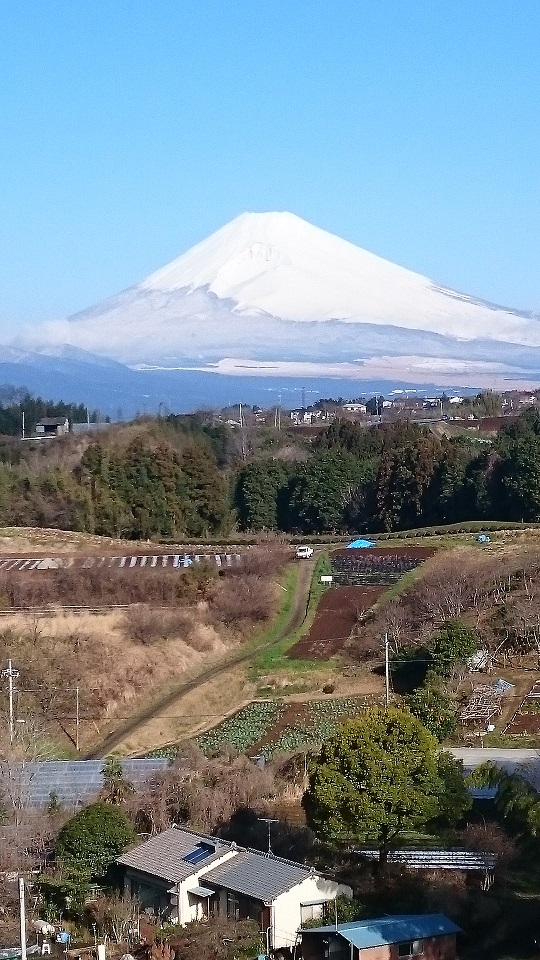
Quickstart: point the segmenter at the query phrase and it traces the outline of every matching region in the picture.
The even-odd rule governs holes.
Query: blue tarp
[[[354,548],[352,549],[363,548],[369,548],[375,546],[374,542],[363,539],[358,539],[353,541],[347,545],[347,549]]]

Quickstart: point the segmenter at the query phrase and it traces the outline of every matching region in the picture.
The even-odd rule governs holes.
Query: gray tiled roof
[[[311,869],[300,864],[251,850],[240,850],[234,857],[204,874],[204,883],[214,884],[240,894],[248,896],[266,903],[272,902],[276,897],[290,889],[310,876]]]
[[[154,876],[172,883],[179,882],[215,861],[231,849],[232,844],[212,837],[208,837],[179,827],[173,826],[143,843],[119,857],[117,863]],[[196,864],[185,862],[184,857],[193,851],[200,841],[206,841],[215,845],[217,852]]]

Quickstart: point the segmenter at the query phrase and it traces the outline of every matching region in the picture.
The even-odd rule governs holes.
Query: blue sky
[[[301,0],[83,0],[3,0],[0,9],[0,120],[0,335],[27,322],[68,315],[138,281],[244,210],[289,210],[378,254],[456,288],[510,306],[540,309],[540,56],[540,5],[537,0]]]

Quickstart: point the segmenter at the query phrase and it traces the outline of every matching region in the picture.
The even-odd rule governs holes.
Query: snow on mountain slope
[[[426,278],[389,262],[318,228],[290,213],[245,213],[139,284],[139,291],[172,292],[206,288],[220,299],[233,301],[235,313],[254,315],[264,313],[284,319],[299,321],[336,319],[347,322],[387,324],[468,339],[481,337],[533,346],[540,346],[540,324],[535,320],[512,311],[494,307],[437,286]]]
[[[215,370],[237,375],[246,370],[264,377],[269,368],[277,375],[292,376],[293,368],[306,374],[347,368],[347,375],[365,379],[371,363],[374,371],[392,369],[392,375],[416,383],[433,382],[433,377],[465,386],[485,385],[491,373],[501,382],[508,378],[540,383],[540,320],[531,315],[498,307],[443,288],[424,277],[375,256],[288,213],[243,214],[140,283],[64,321],[50,323],[28,332],[23,344],[41,351],[64,345],[132,365]]]

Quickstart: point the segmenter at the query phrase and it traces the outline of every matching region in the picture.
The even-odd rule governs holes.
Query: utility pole
[[[242,405],[243,404],[239,403],[239,424],[240,428],[241,444],[242,460],[245,461],[246,459],[246,448],[244,432],[244,423],[242,409]]]
[[[13,681],[19,677],[19,671],[12,668],[12,660],[8,659],[8,669],[2,670],[2,677],[7,677],[9,684],[9,720],[10,744],[13,744],[14,738],[14,713],[13,694],[14,692]]]
[[[77,754],[80,750],[79,739],[79,719],[80,721],[79,712],[79,687],[77,684],[76,691],[76,748]]]
[[[25,414],[23,409],[22,414],[22,440],[26,439],[25,438]]]
[[[390,699],[390,680],[389,657],[389,645],[388,632],[385,635],[385,699],[386,707],[390,706],[389,705]]]
[[[21,951],[21,960],[27,960],[26,931],[25,904],[25,889],[24,880],[21,876],[19,879],[19,894],[20,916],[20,929]]]

